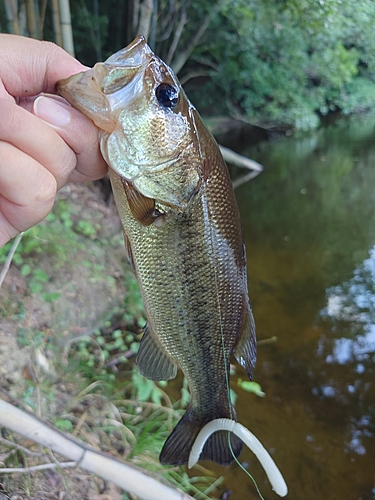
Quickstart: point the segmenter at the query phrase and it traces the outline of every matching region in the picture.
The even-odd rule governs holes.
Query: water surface
[[[256,434],[273,456],[282,471],[289,486],[289,498],[293,500],[375,500],[375,160],[375,116],[355,116],[350,120],[340,121],[310,136],[286,138],[263,143],[247,151],[248,155],[264,165],[265,172],[236,191],[242,217],[247,247],[249,291],[253,306],[259,341],[275,336],[278,342],[259,346],[255,378],[267,395],[263,398],[247,393],[233,385],[239,397],[236,405],[240,421]],[[258,498],[251,482],[237,466],[232,466],[227,477],[227,485],[233,492],[231,499],[237,500]],[[264,474],[251,452],[244,450],[240,461],[246,461],[265,498],[271,500],[278,498],[272,491]],[[237,376],[246,377],[241,371],[237,371]]]

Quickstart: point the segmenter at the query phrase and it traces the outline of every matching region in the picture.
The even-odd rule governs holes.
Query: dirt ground
[[[19,401],[22,406],[50,422],[56,421],[66,409],[81,387],[69,378],[64,365],[67,361],[69,346],[79,336],[91,334],[94,328],[100,326],[110,311],[122,304],[125,290],[122,278],[126,266],[120,225],[113,202],[106,203],[97,186],[89,185],[69,185],[62,190],[59,197],[66,202],[69,211],[69,224],[84,221],[89,223],[89,229],[94,228],[95,234],[89,238],[79,234],[79,251],[72,247],[72,254],[62,263],[56,262],[56,256],[43,251],[31,263],[31,274],[23,275],[19,266],[12,265],[0,290],[0,370],[1,398],[10,401]],[[37,472],[31,472],[26,469],[38,464],[52,463],[56,460],[67,461],[63,458],[52,457],[50,452],[2,427],[0,437],[0,500],[120,500],[124,498],[117,488],[77,468],[57,469],[53,468]],[[45,276],[49,279],[43,281],[43,292],[47,298],[59,294],[56,300],[46,301],[42,294],[30,292],[30,277]],[[24,471],[16,473],[1,474],[1,468],[16,466]],[[35,269],[45,272],[36,274]],[[45,241],[40,241],[41,246],[45,245]]]

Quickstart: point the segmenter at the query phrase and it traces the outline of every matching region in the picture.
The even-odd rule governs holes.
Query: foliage
[[[218,111],[224,111],[224,103],[231,114],[245,116],[253,121],[264,123],[284,123],[300,129],[315,128],[319,123],[317,112],[323,115],[331,111],[341,110],[347,113],[374,106],[374,42],[371,32],[375,19],[375,5],[365,0],[354,4],[348,0],[330,0],[325,2],[299,1],[279,2],[274,0],[260,1],[230,0],[212,27],[212,31],[221,29],[222,37],[209,37],[194,53],[197,59],[205,60],[216,69],[210,71],[209,93],[198,92],[193,94],[207,110],[222,103]]]
[[[265,394],[262,390],[261,385],[253,381],[243,381],[240,377],[237,382],[239,387],[242,389],[247,392],[253,393],[260,397],[264,397],[266,395]]]
[[[46,218],[44,223],[33,227],[25,232],[13,257],[13,263],[19,268],[21,276],[27,277],[29,294],[40,293],[46,302],[52,302],[60,297],[59,292],[49,292],[46,287],[50,281],[50,275],[42,268],[41,259],[43,254],[51,256],[51,263],[55,269],[60,268],[78,251],[84,247],[84,240],[77,233],[92,238],[92,231],[81,231],[81,223],[84,228],[90,223],[79,219],[75,225],[72,219],[72,211],[65,200],[59,200],[56,204],[54,210]],[[0,248],[0,264],[5,263],[12,241]]]
[[[154,19],[149,36],[156,52],[177,70],[183,67],[179,75],[184,81],[193,78],[188,84],[187,89],[198,108],[211,115],[230,114],[263,124],[283,124],[305,130],[318,127],[320,115],[339,110],[346,114],[375,106],[375,42],[372,33],[375,17],[375,4],[370,0],[362,0],[354,4],[349,0],[327,0],[323,2],[292,0],[226,0],[213,3],[202,0],[183,2],[161,0],[158,4],[158,11],[153,13]],[[106,37],[103,33],[104,51],[108,55],[120,47],[114,45],[114,35],[108,32]],[[108,26],[113,25],[113,9],[102,13],[108,16]],[[125,12],[129,16],[132,8],[137,2],[133,1]],[[193,81],[197,74],[205,79]]]
[[[310,0],[191,0],[187,2],[176,0],[160,0],[156,2],[117,0],[86,2],[71,2],[76,57],[89,66],[125,46],[140,32],[147,37],[152,48],[178,72],[183,81],[188,81],[187,90],[199,109],[210,115],[230,114],[263,124],[282,124],[304,130],[319,126],[319,116],[336,110],[348,114],[375,106],[375,42],[373,28],[375,21],[375,3],[371,0],[326,0],[322,1]],[[53,39],[51,7],[48,2],[43,32],[46,39]],[[4,20],[4,6],[0,3],[0,30],[8,29]],[[22,5],[18,16],[22,22]]]
[[[145,320],[145,315],[138,286],[133,276],[126,272],[122,277],[128,290],[122,308],[109,311],[107,319],[89,335],[60,339],[56,328],[34,328],[26,324],[17,326],[17,349],[30,352],[30,361],[24,366],[17,390],[17,395],[30,410],[34,411],[63,431],[93,442],[102,449],[153,472],[199,499],[207,500],[215,495],[219,482],[211,472],[202,469],[191,479],[182,467],[164,467],[159,463],[158,456],[166,438],[182,414],[182,403],[173,404],[164,391],[165,383],[155,383],[142,377],[134,367],[134,361]],[[108,245],[99,233],[80,229],[90,227],[79,223],[83,214],[65,200],[60,199],[48,219],[25,234],[17,250],[13,264],[27,284],[28,293],[40,295],[47,292],[45,288],[53,274],[49,272],[49,266],[59,266],[68,261],[74,261],[76,265],[88,255],[82,250],[97,237],[96,246]],[[88,262],[91,279],[103,270]],[[8,309],[8,317],[17,320],[16,314],[21,315],[22,309],[20,305],[18,310]],[[16,466],[17,453],[7,457],[7,467]],[[9,249],[9,244],[0,253],[3,262]],[[187,390],[185,381],[183,392],[185,399]],[[0,313],[3,317],[6,309],[1,307]],[[30,491],[34,483],[30,478]],[[45,461],[42,454],[38,460]],[[122,240],[115,243],[122,246]],[[90,225],[95,228],[96,222]]]

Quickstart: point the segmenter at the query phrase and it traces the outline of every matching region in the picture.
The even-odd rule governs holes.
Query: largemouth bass
[[[216,143],[187,97],[172,70],[151,51],[143,37],[138,37],[127,47],[91,69],[60,82],[58,90],[72,105],[94,121],[100,129],[101,151],[108,164],[117,208],[122,222],[127,254],[140,286],[148,321],[136,360],[141,375],[156,381],[172,379],[180,366],[189,384],[191,399],[188,409],[165,443],[160,455],[160,461],[165,464],[185,464],[197,434],[204,425],[216,418],[237,418],[229,397],[229,368],[232,353],[252,378],[256,355],[255,326],[248,296],[245,251],[239,214],[227,168]],[[212,435],[204,447],[200,460],[208,459],[221,464],[229,464],[233,459],[227,432],[221,431]],[[231,446],[235,456],[239,455],[242,445],[239,438],[231,436]]]

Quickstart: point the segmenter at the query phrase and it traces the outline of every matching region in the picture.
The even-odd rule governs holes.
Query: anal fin
[[[243,323],[239,339],[234,351],[234,355],[240,365],[245,368],[245,369],[251,381],[252,380],[253,372],[255,367],[256,357],[256,341],[255,324],[250,304],[247,305],[244,315]]]
[[[148,326],[146,326],[144,334],[141,341],[139,350],[136,359],[136,363],[141,374],[148,379],[156,381],[163,380],[168,380],[174,378],[177,373],[177,365],[164,350]]]

